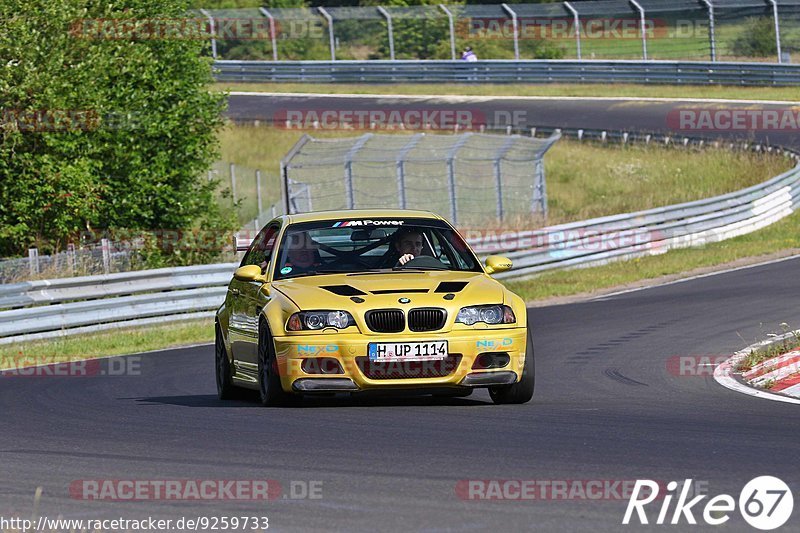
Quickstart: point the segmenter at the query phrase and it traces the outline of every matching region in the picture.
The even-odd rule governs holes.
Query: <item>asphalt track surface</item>
[[[780,322],[796,320],[800,283],[798,258],[581,303],[529,309],[536,347],[537,390],[531,404],[495,407],[483,390],[466,399],[437,399],[430,397],[340,397],[307,401],[295,408],[262,408],[253,401],[220,402],[216,399],[211,345],[112,359],[101,367],[135,364],[136,370],[121,376],[0,377],[0,461],[0,516],[30,516],[36,486],[44,489],[38,513],[54,518],[168,518],[208,516],[269,516],[271,529],[282,531],[635,531],[652,529],[640,525],[620,526],[627,500],[556,500],[488,501],[463,499],[457,488],[462,480],[636,480],[695,480],[709,495],[730,494],[736,499],[745,483],[756,476],[775,475],[788,483],[800,503],[800,462],[796,460],[800,421],[796,406],[746,396],[723,388],[710,377],[675,373],[673,356],[728,354],[755,340]],[[86,501],[69,493],[74,481],[90,479],[179,480],[278,480],[283,492],[273,501]],[[724,527],[668,525],[670,531],[753,531],[735,510]],[[292,482],[322,482],[320,499],[292,498]],[[798,531],[798,509],[783,531]],[[661,503],[647,508],[650,522],[655,520]]]
[[[721,129],[691,128],[692,122],[705,127],[698,112],[707,111],[715,117],[720,111],[743,110],[754,112],[793,109],[795,118],[800,109],[797,105],[780,104],[726,103],[693,101],[591,99],[467,97],[450,96],[442,97],[398,97],[386,96],[366,97],[291,95],[279,96],[231,95],[227,115],[233,120],[284,123],[288,112],[300,113],[304,121],[325,111],[428,111],[443,110],[466,113],[478,123],[486,123],[499,127],[511,126],[523,130],[544,126],[565,128],[656,132],[713,139],[730,139],[753,140],[800,149],[800,136],[796,127],[773,128],[769,127],[756,131],[733,127]],[[698,120],[685,123],[681,128],[680,110],[693,110]]]

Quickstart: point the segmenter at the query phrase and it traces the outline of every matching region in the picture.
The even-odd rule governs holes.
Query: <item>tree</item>
[[[214,184],[200,178],[218,155],[217,135],[225,97],[207,90],[212,79],[209,59],[201,54],[209,39],[191,36],[191,24],[182,25],[188,3],[182,0],[121,0],[112,4],[99,0],[4,0],[0,4],[0,17],[4,27],[0,35],[0,108],[0,256],[20,254],[32,244],[44,250],[62,249],[67,242],[76,242],[82,232],[123,228],[127,230],[178,229],[226,224],[217,209],[213,194]]]

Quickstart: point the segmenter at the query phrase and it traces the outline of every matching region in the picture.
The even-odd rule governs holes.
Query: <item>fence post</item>
[[[629,0],[632,5],[639,11],[640,15],[640,25],[642,36],[642,48],[643,60],[648,60],[647,47],[646,24],[645,11],[643,7],[635,0]]]
[[[770,0],[773,7],[774,23],[776,38],[776,43],[778,59],[778,63],[782,63],[782,49],[780,32],[779,15],[777,0]]]
[[[39,259],[38,248],[29,248],[28,251],[29,266],[30,274],[33,276],[38,275],[40,271],[39,264]]]
[[[548,209],[546,197],[546,184],[545,180],[543,158],[538,158],[535,163],[535,182],[532,208],[533,212],[541,212],[546,222]]]
[[[496,205],[497,203],[496,214],[498,220],[502,222],[504,218],[503,193],[502,184],[501,160],[512,147],[518,137],[509,137],[504,143],[497,153],[493,162],[496,192]]]
[[[364,145],[374,134],[368,133],[358,139],[345,156],[345,189],[346,193],[347,209],[355,209],[355,195],[353,183],[352,164],[352,159]]]
[[[231,186],[232,199],[234,204],[236,203],[236,185],[235,164],[230,162],[229,168],[230,172]]]
[[[257,210],[259,218],[262,213],[263,209],[261,189],[261,173],[258,169],[255,171],[256,179],[257,206],[258,212]]]
[[[390,60],[395,60],[394,36],[393,33],[393,22],[390,14],[385,8],[381,6],[377,6],[377,10],[384,16],[387,22],[388,35],[390,55]]]
[[[273,61],[277,61],[278,57],[276,37],[276,27],[274,18],[269,11],[265,7],[259,8],[260,12],[268,18],[269,22],[271,41],[272,49]]]
[[[419,133],[412,136],[409,142],[402,148],[398,154],[396,162],[396,171],[399,205],[400,209],[407,209],[405,181],[405,158],[410,151],[417,144],[424,134]]]
[[[564,2],[564,6],[573,14],[574,24],[576,35],[577,59],[580,60],[582,59],[581,47],[580,26],[579,12],[568,2]]]
[[[107,238],[103,238],[101,241],[102,258],[104,271],[105,275],[110,273],[110,243]]]
[[[456,54],[455,41],[453,16],[449,9],[443,4],[439,4],[439,6],[446,14],[448,18],[449,24],[450,38],[451,52],[451,56],[452,60],[456,60]]]
[[[215,34],[216,35],[214,18],[210,15],[208,11],[204,9],[200,9],[201,13],[208,18],[210,25],[211,38],[212,54],[213,59],[217,60],[217,50]]]
[[[472,133],[464,133],[458,141],[453,146],[450,150],[447,156],[448,189],[450,204],[451,221],[454,225],[458,225],[457,201],[456,194],[455,169],[455,158],[459,150],[468,140],[471,137]]]
[[[335,43],[334,28],[333,19],[331,15],[322,7],[317,7],[317,9],[324,17],[328,23],[329,33],[329,42],[331,58],[331,62],[336,60],[335,49]]]
[[[501,6],[507,13],[511,15],[512,19],[513,34],[514,40],[514,47],[515,59],[518,60],[520,59],[519,50],[519,39],[518,18],[516,13],[505,3],[501,4]]]
[[[715,22],[714,10],[714,6],[710,0],[702,0],[706,6],[708,10],[709,16],[709,36],[711,51],[711,61],[715,63],[717,59],[716,54]]]

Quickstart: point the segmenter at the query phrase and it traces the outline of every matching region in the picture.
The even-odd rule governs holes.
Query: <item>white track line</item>
[[[634,97],[617,97],[565,96],[489,96],[467,95],[414,95],[392,94],[354,94],[342,93],[336,94],[314,93],[265,92],[230,91],[229,95],[236,96],[291,97],[318,98],[354,98],[367,99],[386,98],[416,100],[429,99],[456,101],[525,100],[538,101],[561,100],[573,101],[650,102],[668,102],[709,103],[775,105],[800,105],[799,101],[763,100],[713,99],[695,98]]]

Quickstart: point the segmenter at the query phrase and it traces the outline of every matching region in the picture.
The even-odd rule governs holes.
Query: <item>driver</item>
[[[319,244],[305,232],[290,235],[287,241],[288,250],[285,264],[281,268],[281,274],[293,274],[311,272],[315,271],[321,264],[319,253]]]
[[[384,257],[383,265],[387,268],[391,268],[397,264],[404,265],[416,257],[422,254],[424,238],[421,230],[416,228],[401,228],[392,235],[392,242],[389,250]]]

